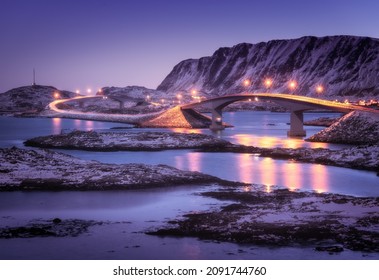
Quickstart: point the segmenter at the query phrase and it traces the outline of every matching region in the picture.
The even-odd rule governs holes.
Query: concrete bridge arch
[[[277,104],[286,108],[290,111],[290,129],[287,134],[288,136],[301,137],[305,136],[306,132],[304,129],[303,115],[304,111],[317,109],[330,110],[330,111],[346,113],[356,110],[365,111],[374,111],[378,113],[376,110],[366,108],[359,106],[332,101],[308,97],[278,93],[255,93],[253,94],[243,94],[227,95],[181,106],[181,110],[194,110],[201,105],[209,107],[211,109],[212,117],[212,121],[210,129],[215,130],[221,130],[225,128],[222,119],[222,110],[227,106],[235,102],[247,100],[251,99],[255,101],[259,100],[263,100],[275,102]]]

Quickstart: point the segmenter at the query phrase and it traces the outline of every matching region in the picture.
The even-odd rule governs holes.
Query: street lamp
[[[60,94],[57,92],[54,93],[54,98],[56,99],[60,98]]]
[[[88,95],[89,94],[93,91],[89,88],[87,90]]]
[[[297,85],[296,81],[290,81],[288,85],[288,87],[292,90],[294,90],[297,86]]]
[[[178,93],[176,96],[177,99],[179,104],[181,103],[182,95],[183,94]]]
[[[288,85],[289,89],[293,92],[297,87],[297,82],[293,80],[291,80]]]
[[[246,93],[248,93],[248,90],[251,85],[251,80],[247,79],[246,78],[243,82],[243,84],[246,89]]]
[[[269,78],[266,78],[264,81],[264,87],[265,85],[267,92],[268,90],[272,85],[273,83],[273,80]]]
[[[317,85],[316,87],[316,91],[319,95],[320,94],[324,92],[324,87],[321,85]]]

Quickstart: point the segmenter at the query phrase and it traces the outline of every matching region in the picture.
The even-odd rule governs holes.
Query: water
[[[213,207],[218,207],[224,203],[210,198],[201,197],[196,193],[211,188],[207,186],[182,186],[178,187],[149,190],[118,192],[12,192],[0,193],[0,222],[2,226],[19,226],[36,219],[69,218],[107,221],[107,225],[93,227],[87,234],[78,237],[52,238],[0,239],[0,259],[247,259],[316,259],[363,258],[360,253],[345,251],[341,254],[335,255],[314,252],[312,248],[272,248],[201,241],[193,238],[166,238],[144,235],[144,231],[161,225],[165,222],[190,211],[199,211]],[[165,164],[185,170],[199,171],[230,180],[284,186],[295,189],[323,191],[360,196],[379,196],[378,177],[372,172],[360,171],[314,164],[305,164],[259,157],[248,154],[220,153],[200,153],[189,150],[178,150],[154,152],[107,152],[61,151],[85,159],[93,159],[108,163],[126,163]],[[288,114],[282,113],[252,112],[224,113],[225,121],[236,126],[214,134],[235,143],[271,147],[297,147],[306,146],[339,149],[344,146],[318,143],[307,143],[300,139],[287,138],[286,133],[288,129]],[[103,122],[56,119],[29,119],[0,117],[0,147],[21,146],[24,140],[36,136],[60,133],[62,129],[104,130],[125,125]],[[178,131],[213,134],[210,130],[189,130],[173,129],[169,131]],[[319,131],[320,127],[305,127],[309,135]],[[306,119],[319,117],[324,114],[313,113],[304,115]],[[375,258],[378,256],[369,254],[364,258]],[[161,131],[168,131],[164,129],[153,129]]]

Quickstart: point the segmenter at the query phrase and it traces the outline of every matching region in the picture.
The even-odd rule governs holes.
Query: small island
[[[115,164],[106,164],[95,161],[85,161],[71,156],[56,152],[47,150],[26,150],[13,147],[11,148],[0,149],[0,159],[1,163],[0,172],[0,191],[12,191],[21,190],[25,191],[42,190],[58,191],[67,190],[123,190],[141,188],[150,188],[168,186],[206,184],[239,185],[243,184],[223,180],[216,177],[196,172],[178,170],[178,169],[164,165],[126,164],[119,165]]]

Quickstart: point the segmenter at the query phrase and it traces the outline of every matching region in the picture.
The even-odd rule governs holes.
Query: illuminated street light
[[[297,87],[297,82],[293,80],[289,82],[288,86],[291,91],[294,91]]]
[[[75,90],[76,94],[80,94],[80,90],[76,90],[76,92]]]
[[[56,99],[60,98],[60,94],[57,92],[54,93],[54,98]]]
[[[92,91],[89,87],[87,90],[87,94],[88,92],[90,94]]]
[[[247,87],[251,85],[251,81],[249,79],[245,79],[243,82],[243,84],[246,88]]]
[[[317,85],[316,88],[316,92],[320,94],[324,92],[324,87],[321,85]]]
[[[176,96],[177,99],[179,104],[181,103],[182,95],[183,94],[178,93]]]
[[[194,89],[190,92],[194,95],[198,94],[197,93],[197,90],[195,89]]]
[[[265,86],[267,90],[272,86],[273,82],[273,80],[269,78],[266,78],[264,81],[264,86]]]

